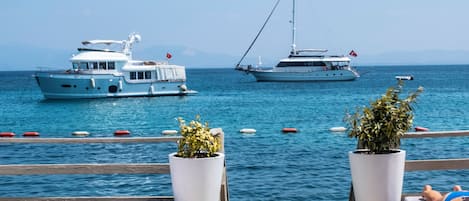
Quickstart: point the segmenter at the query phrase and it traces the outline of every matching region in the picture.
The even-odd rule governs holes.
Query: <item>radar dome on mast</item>
[[[140,42],[141,40],[141,36],[139,34],[133,33],[129,35],[129,41],[133,43],[134,42]]]

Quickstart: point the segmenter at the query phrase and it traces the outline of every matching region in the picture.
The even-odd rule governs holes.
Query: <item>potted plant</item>
[[[187,125],[186,121],[180,117],[178,119],[180,130],[182,137],[178,142],[178,151],[174,153],[169,154],[170,169],[172,185],[174,196],[176,201],[219,201],[220,197],[221,184],[223,176],[224,162],[224,154],[218,152],[221,147],[221,139],[219,135],[212,135],[208,123],[201,123],[199,114]]]
[[[417,96],[423,92],[423,87],[419,87],[416,91],[412,92],[404,98],[399,97],[403,89],[403,81],[399,81],[397,87],[392,87],[388,88],[385,94],[373,102],[368,107],[360,108],[353,114],[347,114],[345,119],[350,127],[348,135],[350,137],[358,139],[358,150],[349,152],[349,156],[353,187],[355,199],[359,201],[374,201],[378,200],[395,201],[401,200],[402,187],[404,174],[405,156],[405,151],[399,149],[401,137],[412,127],[413,121],[413,109],[410,105],[416,101]]]

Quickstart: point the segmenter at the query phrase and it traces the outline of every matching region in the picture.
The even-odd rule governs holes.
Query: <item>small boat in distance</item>
[[[186,75],[184,66],[171,64],[167,61],[149,61],[133,60],[131,51],[133,44],[141,40],[141,36],[132,32],[127,40],[118,41],[116,40],[95,40],[83,41],[82,44],[86,46],[111,45],[122,45],[121,49],[116,50],[112,50],[105,48],[78,48],[78,53],[70,59],[72,66],[70,69],[58,72],[56,71],[40,71],[35,73],[35,78],[45,98],[50,99],[68,99],[91,98],[120,97],[147,96],[166,96],[173,95],[178,96],[198,93],[195,91],[189,90],[186,85]],[[172,58],[168,52],[167,59]]]
[[[255,77],[257,81],[347,81],[354,80],[359,77],[359,73],[350,66],[351,59],[347,56],[343,55],[323,55],[328,51],[325,49],[297,49],[295,39],[296,35],[295,18],[295,0],[293,1],[292,36],[292,48],[288,57],[288,58],[281,59],[279,63],[271,69],[266,69],[255,67],[251,65],[241,65],[242,61],[249,51],[277,6],[279,1],[277,2],[263,26],[250,46],[234,69],[251,74]],[[353,50],[348,54],[351,56],[356,57],[357,53]]]
[[[411,75],[399,75],[394,77],[398,80],[412,80],[415,78]]]

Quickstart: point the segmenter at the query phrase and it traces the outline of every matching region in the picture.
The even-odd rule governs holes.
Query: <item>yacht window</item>
[[[92,69],[93,69],[97,70],[98,68],[98,63],[96,62],[92,62],[91,65],[92,65]]]
[[[136,72],[130,72],[130,78],[131,80],[135,80],[136,78]]]
[[[106,69],[106,62],[99,62],[99,69],[107,70]]]
[[[326,63],[325,63],[321,61],[314,61],[313,64],[313,66],[327,66]]]
[[[110,70],[114,70],[115,68],[115,62],[108,62],[108,69]]]
[[[321,61],[317,62],[313,62],[313,66],[325,66],[327,65],[323,62],[319,62]]]
[[[80,62],[79,67],[81,69],[89,69],[88,64],[87,62]]]
[[[326,64],[324,62],[320,61],[316,61],[312,62],[281,62],[276,66],[279,67],[288,67],[293,66],[297,67],[306,66],[326,66]]]
[[[349,62],[339,62],[338,65],[341,66],[348,66],[349,64]]]
[[[76,71],[79,67],[79,63],[74,63],[76,62],[72,63],[74,71],[75,69]]]
[[[145,79],[151,79],[151,71],[145,71]]]
[[[138,78],[139,80],[144,79],[144,72],[138,72]]]
[[[277,64],[277,67],[286,67],[288,63],[286,62],[281,62]]]

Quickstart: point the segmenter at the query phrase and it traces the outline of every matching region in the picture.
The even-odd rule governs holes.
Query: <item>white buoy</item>
[[[163,130],[162,133],[164,135],[173,135],[178,133],[178,131],[176,130]]]
[[[334,127],[330,128],[330,131],[335,132],[343,132],[347,130],[347,128],[343,127]]]
[[[256,130],[254,129],[248,128],[244,128],[240,130],[240,133],[245,133],[249,134],[256,133]]]
[[[89,132],[85,131],[76,131],[72,132],[72,135],[77,136],[84,137],[89,135]]]

